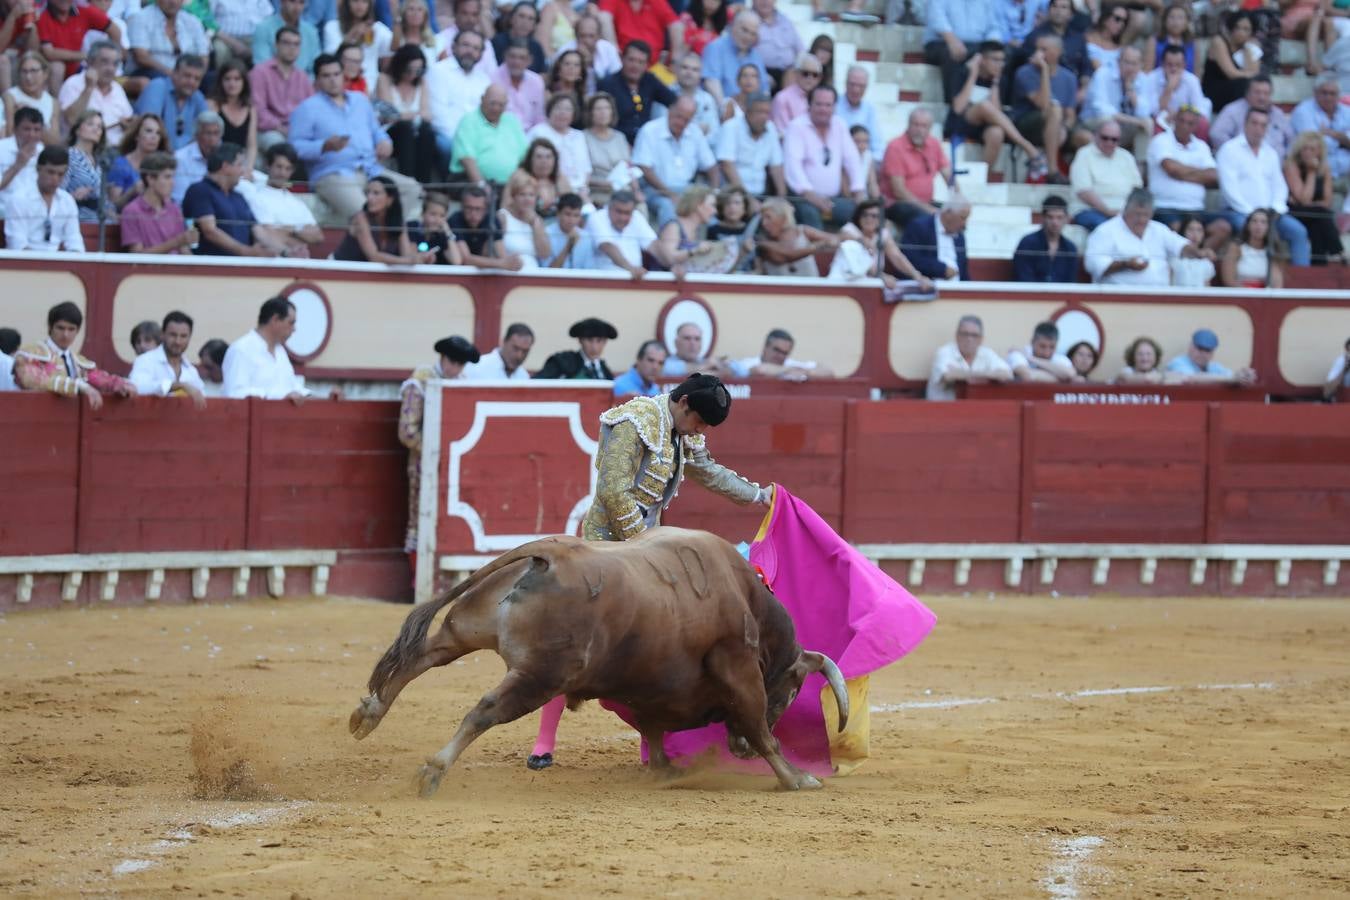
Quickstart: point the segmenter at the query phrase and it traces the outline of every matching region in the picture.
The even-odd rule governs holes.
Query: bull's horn
[[[812,651],[804,651],[803,656],[807,658],[812,671],[823,672],[834,694],[839,712],[839,722],[838,729],[841,733],[845,730],[849,715],[849,699],[844,677],[835,663],[828,657],[823,654]]]

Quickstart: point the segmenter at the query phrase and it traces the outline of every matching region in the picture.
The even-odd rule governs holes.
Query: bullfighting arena
[[[499,659],[484,652],[424,676],[407,689],[376,733],[357,744],[346,725],[373,663],[395,634],[408,607],[341,599],[21,612],[0,616],[2,770],[0,892],[6,895],[292,896],[1040,896],[1330,896],[1350,892],[1350,613],[1344,601],[980,597],[922,597],[940,616],[936,631],[913,655],[872,678],[872,760],[817,792],[782,793],[770,778],[696,771],[672,782],[656,781],[637,766],[637,736],[593,703],[563,718],[556,767],[534,774],[522,765],[536,724],[528,719],[491,731],[468,751],[431,801],[416,799],[414,773],[501,672]]]

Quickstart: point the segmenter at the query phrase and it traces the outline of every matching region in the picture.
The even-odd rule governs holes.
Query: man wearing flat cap
[[[1165,379],[1167,383],[1179,384],[1234,384],[1249,387],[1257,382],[1256,371],[1249,367],[1242,367],[1235,372],[1213,358],[1219,344],[1219,338],[1213,330],[1202,327],[1193,333],[1187,352],[1170,360],[1165,369]]]
[[[401,387],[401,407],[398,428],[399,441],[408,449],[409,514],[404,551],[409,555],[412,571],[416,571],[417,526],[420,489],[420,466],[423,436],[422,431],[426,384],[432,380],[449,380],[460,379],[465,365],[479,362],[480,353],[470,341],[460,336],[449,336],[438,341],[432,346],[439,359],[433,365],[417,367]]]
[[[572,351],[561,351],[550,356],[534,377],[538,379],[570,379],[613,380],[614,376],[602,357],[607,342],[618,337],[617,331],[609,322],[596,318],[586,318],[574,324],[569,331],[569,336],[579,339],[580,349]]]
[[[598,472],[593,503],[583,521],[583,539],[590,541],[624,541],[660,524],[661,514],[676,495],[680,482],[686,475],[706,488],[737,503],[769,505],[773,496],[772,484],[765,489],[714,461],[707,449],[703,433],[728,419],[732,398],[717,376],[700,373],[689,376],[670,393],[633,399],[602,414],[596,465]],[[556,733],[564,702],[560,696],[542,708],[539,736],[526,764],[533,770],[551,766]]]

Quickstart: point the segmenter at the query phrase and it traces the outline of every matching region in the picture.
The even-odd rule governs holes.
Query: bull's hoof
[[[792,782],[784,785],[787,790],[810,790],[823,788],[823,783],[816,777],[808,773],[800,773]]]
[[[374,730],[383,718],[383,711],[377,699],[371,695],[362,699],[349,718],[349,729],[356,740],[361,740]]]
[[[554,761],[551,753],[538,754],[540,755],[531,754],[527,759],[526,764],[529,769],[534,770],[542,770],[552,766]]]
[[[419,795],[424,799],[429,798],[436,793],[445,770],[436,764],[434,760],[430,760],[421,769],[419,775]]]

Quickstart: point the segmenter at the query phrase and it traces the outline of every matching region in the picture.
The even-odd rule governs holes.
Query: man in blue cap
[[[1203,328],[1194,332],[1187,352],[1172,359],[1166,366],[1167,381],[1176,384],[1235,384],[1250,386],[1256,382],[1256,372],[1250,367],[1240,368],[1235,372],[1212,359],[1220,341],[1212,329]]]

